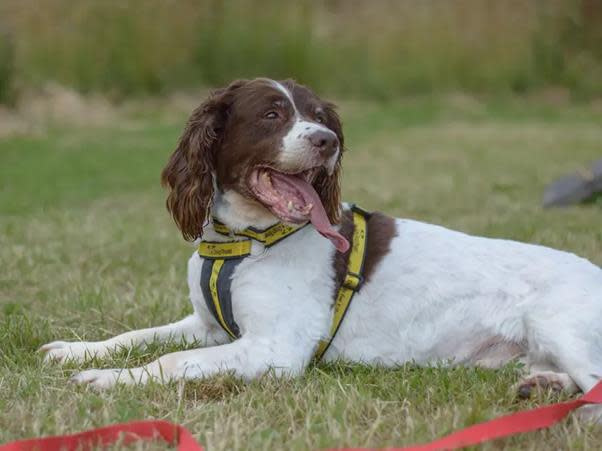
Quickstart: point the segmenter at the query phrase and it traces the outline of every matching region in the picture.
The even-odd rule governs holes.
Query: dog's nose
[[[309,137],[309,139],[314,148],[324,157],[327,158],[333,156],[338,149],[339,145],[339,140],[335,133],[329,130],[317,130],[312,133]]]

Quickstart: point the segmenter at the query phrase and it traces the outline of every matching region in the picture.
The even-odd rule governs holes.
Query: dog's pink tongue
[[[330,240],[338,251],[342,253],[346,252],[350,246],[348,241],[332,227],[329,221],[325,210],[316,192],[311,185],[306,184],[311,190],[315,196],[315,200],[312,200],[313,206],[310,215],[310,220],[319,233]],[[304,197],[307,194],[303,193]]]
[[[287,182],[291,184],[301,195],[306,205],[311,203],[313,206],[310,213],[310,220],[318,232],[325,237],[330,240],[338,251],[344,253],[349,249],[349,242],[333,228],[329,221],[327,214],[321,201],[318,194],[312,186],[302,178],[295,176],[285,176]],[[278,178],[280,174],[272,176]]]

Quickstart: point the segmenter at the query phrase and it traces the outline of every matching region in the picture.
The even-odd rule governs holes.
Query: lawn
[[[509,412],[559,400],[549,393],[540,393],[530,401],[518,401],[512,389],[521,369],[513,364],[500,371],[459,368],[418,368],[408,365],[393,369],[376,369],[344,364],[314,366],[299,380],[262,380],[247,384],[228,376],[168,386],[122,387],[101,393],[67,383],[72,372],[89,367],[134,366],[181,347],[176,343],[127,352],[83,365],[45,366],[36,350],[41,344],[57,339],[101,339],[127,330],[167,323],[190,313],[185,280],[186,261],[193,248],[183,241],[164,208],[164,194],[158,185],[159,172],[178,137],[185,117],[180,114],[164,116],[147,111],[119,115],[113,123],[91,128],[52,126],[33,136],[0,137],[0,442],[41,435],[67,433],[114,422],[146,418],[161,418],[184,424],[210,450],[282,449],[301,450],[340,446],[376,447],[409,444],[433,439],[456,429]],[[341,107],[349,150],[345,157],[344,199],[397,215],[441,224],[468,232],[544,244],[572,251],[602,265],[602,204],[550,211],[540,209],[543,187],[555,177],[602,156],[602,112],[594,107],[573,105],[553,107],[531,101],[485,101],[457,96],[445,100],[413,99],[385,104],[350,102]],[[486,445],[485,449],[602,449],[602,429],[584,425],[572,417],[552,429]],[[145,445],[143,449],[162,449],[157,445]]]

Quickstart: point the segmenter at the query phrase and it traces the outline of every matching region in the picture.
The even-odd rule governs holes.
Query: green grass
[[[338,446],[381,446],[410,444],[435,438],[461,427],[509,412],[558,400],[546,392],[527,402],[518,402],[511,388],[521,369],[511,365],[500,371],[460,368],[416,368],[411,365],[385,370],[344,364],[324,365],[308,370],[304,377],[290,381],[266,379],[246,384],[228,376],[169,386],[121,387],[101,394],[66,382],[72,372],[88,367],[132,366],[178,348],[177,344],[159,345],[83,365],[46,366],[35,351],[41,344],[56,339],[101,339],[127,330],[169,322],[189,313],[185,280],[186,259],[193,249],[182,241],[163,207],[164,195],[158,186],[158,175],[181,130],[184,116],[169,120],[151,119],[148,114],[117,119],[111,128],[53,128],[40,136],[3,138],[0,147],[0,443],[19,438],[72,432],[113,422],[153,417],[184,423],[209,450],[280,449],[304,450]],[[472,233],[534,242],[574,251],[602,265],[602,209],[599,204],[546,212],[539,207],[543,188],[551,179],[601,156],[602,114],[584,107],[566,106],[562,111],[524,102],[492,103],[469,100],[409,99],[391,104],[349,103],[342,108],[350,151],[345,157],[344,197],[368,208],[442,224]],[[602,445],[602,428],[592,428],[571,418],[556,427],[487,445],[485,449],[599,449]]]

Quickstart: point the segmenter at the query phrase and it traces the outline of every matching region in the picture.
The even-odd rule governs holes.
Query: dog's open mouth
[[[269,209],[276,216],[284,222],[298,224],[308,221],[312,223],[318,232],[331,241],[339,252],[346,252],[349,247],[348,241],[334,229],[330,223],[326,212],[318,194],[311,184],[319,168],[314,168],[295,173],[289,173],[281,172],[269,167],[259,167],[252,172],[249,178],[249,186],[256,199]]]

